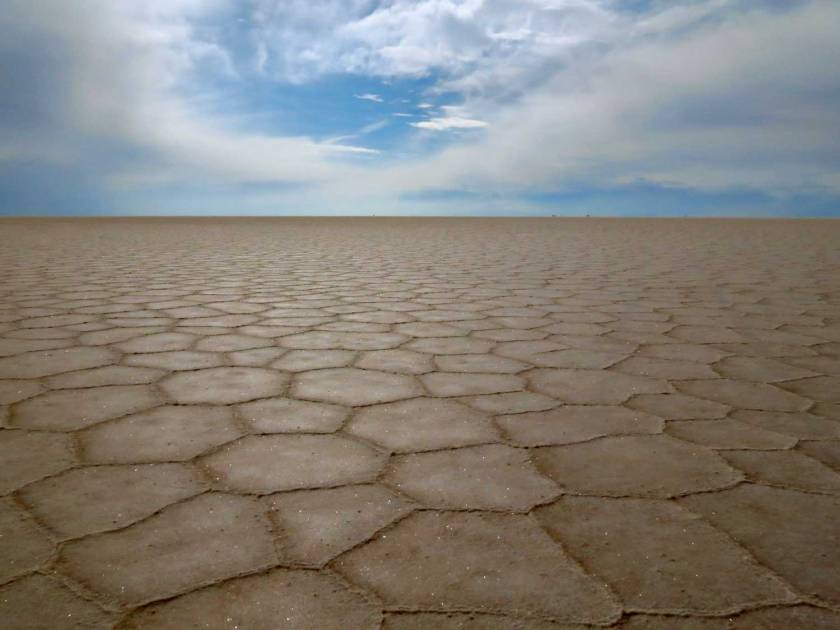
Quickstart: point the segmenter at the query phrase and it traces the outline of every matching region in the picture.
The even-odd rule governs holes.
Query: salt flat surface
[[[553,629],[610,626],[635,629],[840,628],[840,221],[545,219],[8,219],[0,221],[0,623],[9,628],[471,628]]]

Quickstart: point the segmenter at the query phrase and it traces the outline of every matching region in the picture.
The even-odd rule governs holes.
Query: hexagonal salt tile
[[[26,514],[9,499],[0,499],[0,584],[16,577],[36,570],[51,558],[56,546],[45,531],[31,517]]]
[[[165,378],[160,384],[161,389],[175,402],[183,404],[230,404],[282,394],[289,380],[288,375],[270,369],[242,367],[220,367],[204,369],[176,374]]]
[[[277,563],[270,525],[259,502],[253,498],[212,493],[200,496],[166,508],[148,519],[120,531],[98,534],[65,544],[61,551],[59,569],[96,591],[129,606],[169,597],[224,579],[267,568]]]
[[[650,611],[702,614],[725,614],[756,606],[792,601],[794,596],[778,578],[756,562],[727,536],[687,510],[667,501],[643,499],[613,499],[589,497],[567,497],[552,505],[537,509],[538,518],[553,537],[558,539],[573,556],[584,559],[589,571],[607,582],[628,608]]]
[[[585,405],[579,406],[565,405],[549,411],[504,415],[497,418],[497,422],[504,432],[516,443],[525,446],[535,446],[581,442],[610,435],[635,434],[661,434],[665,421],[652,415],[618,406]]]
[[[93,603],[78,596],[58,580],[37,574],[33,574],[6,585],[0,586],[0,618],[8,628],[39,630],[48,630],[71,627],[89,630],[112,630],[115,615],[104,611]]]
[[[199,351],[218,352],[227,352],[240,351],[258,348],[262,348],[273,345],[273,342],[264,338],[233,333],[207,337],[198,341],[195,345],[195,349]]]
[[[396,332],[410,337],[421,338],[439,338],[464,336],[468,333],[466,330],[445,324],[425,322],[411,322],[413,323],[398,324],[393,328]]]
[[[730,407],[713,401],[677,393],[668,394],[646,394],[635,396],[626,403],[627,407],[650,413],[669,420],[708,419],[713,418],[724,418],[730,410]]]
[[[415,379],[410,376],[353,368],[337,368],[306,372],[295,375],[292,384],[291,395],[296,398],[327,402],[350,406],[361,406],[398,400],[422,395],[423,389]]]
[[[238,351],[229,352],[227,355],[232,365],[247,367],[262,367],[267,365],[287,352],[285,349],[273,347],[264,347]]]
[[[836,471],[840,472],[840,441],[815,441],[811,442],[799,442],[798,449],[817,460],[830,467]]]
[[[797,628],[803,628],[811,630],[832,630],[840,626],[840,613],[826,609],[809,606],[802,605],[796,606],[772,607],[744,612],[733,620],[731,630],[749,630],[756,628],[771,630],[785,630]]]
[[[36,380],[9,379],[0,381],[0,405],[9,405],[34,396],[45,391],[45,387]]]
[[[111,385],[128,385],[152,383],[165,375],[164,371],[155,369],[138,367],[130,367],[118,365],[113,365],[61,374],[46,378],[46,383],[52,389],[63,389],[106,386]]]
[[[17,404],[13,407],[12,424],[17,427],[57,431],[71,431],[149,408],[159,404],[159,398],[154,389],[147,385],[124,385],[51,391]]]
[[[359,410],[347,426],[347,432],[382,445],[391,450],[399,452],[408,452],[495,442],[499,437],[490,420],[486,415],[453,401],[428,398],[416,398],[411,400],[372,406]]]
[[[743,480],[743,475],[735,471],[713,452],[663,435],[610,437],[583,443],[537,449],[533,456],[538,468],[558,483],[564,490],[573,493],[620,497],[627,496],[663,498],[727,487]]]
[[[714,363],[727,356],[729,353],[713,346],[699,344],[679,343],[671,343],[667,344],[645,345],[639,349],[638,354],[642,356],[647,356],[660,359],[685,361],[689,361],[697,363],[708,364]]]
[[[732,417],[749,424],[767,430],[800,439],[840,439],[840,422],[810,413],[798,413],[740,410],[733,412]]]
[[[356,441],[335,435],[265,435],[261,436],[248,436],[206,457],[202,464],[216,480],[219,486],[241,492],[265,494],[284,490],[325,487],[367,482],[374,480],[387,458],[384,454]]]
[[[668,422],[667,433],[677,438],[719,450],[742,449],[754,449],[767,450],[792,448],[796,443],[796,439],[776,432],[764,430],[758,427],[733,419],[720,419],[718,420],[696,420],[672,422]]]
[[[781,605],[729,615],[725,617],[680,616],[649,614],[632,614],[627,616],[622,625],[622,630],[672,630],[675,619],[679,619],[680,630],[754,630],[758,628],[765,630],[787,630],[793,628],[804,628],[816,630],[834,630],[835,625],[830,616],[831,612],[805,606]],[[809,611],[817,611],[816,615]]]
[[[776,485],[806,491],[840,494],[840,475],[824,464],[800,452],[787,450],[788,451],[734,451],[722,453],[723,457],[733,466],[743,471],[750,480],[767,485]]]
[[[511,629],[522,630],[564,630],[568,628],[580,630],[583,626],[575,626],[559,625],[549,621],[495,614],[471,612],[467,613],[390,612],[386,615],[382,630],[503,630]]]
[[[272,368],[293,372],[299,372],[318,369],[345,367],[355,359],[357,353],[347,350],[293,350],[288,352],[281,358],[272,364]]]
[[[79,336],[79,341],[86,346],[99,346],[112,344],[124,341],[145,335],[164,332],[166,328],[159,326],[149,326],[147,327],[140,327],[112,328],[90,332],[86,332]]]
[[[366,352],[355,362],[355,367],[366,369],[407,374],[422,374],[434,370],[433,358],[427,354],[398,349],[392,350],[381,350]]]
[[[312,331],[283,337],[277,342],[284,347],[294,349],[316,350],[320,349],[329,350],[335,349],[348,350],[379,350],[395,348],[408,339],[404,335],[393,333],[355,332],[342,332]]]
[[[780,386],[789,391],[815,401],[830,402],[840,402],[840,376],[818,376],[785,383]]]
[[[831,418],[835,420],[840,420],[840,403],[824,403],[818,402],[810,409],[813,413],[826,418]]]
[[[486,354],[493,348],[494,343],[486,340],[463,337],[448,337],[430,338],[420,338],[405,345],[406,349],[418,352],[439,355]]]
[[[671,380],[706,379],[717,378],[718,374],[710,367],[705,364],[688,361],[674,360],[640,356],[634,356],[614,366],[613,370],[629,374]]]
[[[792,366],[777,360],[767,358],[745,357],[732,356],[723,359],[714,365],[715,370],[723,376],[735,379],[766,383],[771,383],[807,377],[816,375],[815,373],[805,369]]]
[[[506,392],[508,393],[493,394],[462,398],[460,401],[478,410],[492,414],[511,414],[535,411],[544,411],[558,406],[560,402],[547,396],[530,392]]]
[[[70,347],[74,345],[74,341],[67,339],[55,339],[51,340],[45,339],[20,339],[0,338],[0,357],[9,357],[10,361],[4,358],[0,360],[0,374],[3,374],[3,378],[15,378],[14,368],[18,359],[13,357],[13,355],[18,355],[18,357],[26,357],[25,353],[35,353],[39,351],[51,350]],[[27,359],[33,365],[40,365],[38,360]]]
[[[5,494],[32,482],[70,467],[75,463],[75,448],[72,438],[68,435],[18,430],[0,430],[0,457],[3,473],[0,477],[0,493]]]
[[[809,400],[788,392],[773,385],[726,379],[715,380],[683,381],[677,384],[677,389],[682,393],[719,402],[737,408],[773,411],[802,411],[812,404]]]
[[[344,551],[364,541],[380,529],[410,512],[413,506],[409,501],[396,495],[386,488],[378,485],[356,485],[338,488],[289,492],[267,496],[264,500],[271,510],[269,515],[283,533],[284,550],[288,557],[305,564],[320,566]]]
[[[164,332],[142,336],[117,344],[114,346],[126,353],[148,353],[185,350],[191,346],[195,341],[196,337],[190,334],[171,332]]]
[[[528,373],[529,380],[536,391],[573,404],[620,404],[635,395],[672,392],[672,387],[666,381],[602,370],[556,369],[538,369]]]
[[[786,580],[802,593],[818,597],[834,605],[840,604],[840,547],[836,515],[840,509],[840,498],[836,497],[750,484],[743,484],[734,488],[713,493],[703,493],[680,499],[680,504],[701,515],[752,553],[756,559]]]
[[[604,369],[613,365],[627,357],[625,353],[603,352],[580,349],[565,349],[532,354],[528,360],[538,367],[588,369]]]
[[[276,569],[266,574],[242,577],[203,589],[135,612],[122,627],[126,630],[162,630],[193,627],[212,628],[221,623],[230,628],[273,628],[333,630],[373,630],[379,627],[381,616],[378,606],[331,575],[312,571]]]
[[[86,323],[96,319],[89,315],[67,314],[58,314],[47,316],[39,317],[28,319],[18,322],[18,325],[22,328],[46,328],[67,326]]]
[[[272,398],[242,404],[238,406],[241,417],[255,433],[330,433],[339,429],[351,412],[344,407],[322,403],[308,402],[285,398]]]
[[[181,461],[188,460],[215,446],[237,439],[242,434],[235,424],[232,410],[224,407],[196,406],[162,406],[155,409],[89,428],[78,434],[84,461],[95,463],[127,463]]]
[[[11,378],[18,379],[39,378],[60,373],[108,365],[117,362],[119,354],[107,348],[77,347],[30,352],[0,359],[0,378]]]
[[[506,374],[482,374],[462,373],[434,372],[420,377],[423,383],[432,395],[444,397],[483,395],[516,391],[523,389],[526,381],[518,376]]]
[[[382,536],[339,557],[332,566],[354,583],[379,595],[388,608],[408,608],[437,611],[489,609],[497,612],[552,617],[567,621],[602,624],[616,621],[621,609],[603,586],[588,576],[527,516],[485,513],[421,512],[407,517]]]
[[[173,351],[154,353],[128,355],[122,361],[126,365],[177,371],[217,367],[223,365],[223,358],[221,354],[193,351]]]
[[[514,374],[529,368],[529,364],[513,359],[487,354],[469,354],[467,355],[443,355],[435,358],[435,362],[441,371],[446,372]]]
[[[125,466],[99,466],[75,469],[30,485],[20,491],[20,499],[40,520],[63,538],[74,538],[92,533],[122,528],[153,513],[170,504],[203,492],[207,487],[207,483],[196,469],[179,464],[148,464]]]
[[[531,462],[526,451],[502,445],[487,445],[394,457],[384,479],[400,491],[428,506],[443,509],[477,509],[519,511],[527,511],[535,505],[556,497],[559,491],[553,482],[539,474]]]
[[[180,326],[187,327],[191,326],[196,327],[208,327],[235,328],[245,326],[255,323],[261,319],[258,316],[238,314],[240,315],[229,315],[214,317],[198,317],[182,319],[178,322]]]

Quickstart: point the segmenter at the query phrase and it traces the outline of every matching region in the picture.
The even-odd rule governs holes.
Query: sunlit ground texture
[[[397,629],[510,628],[548,630],[602,626],[641,629],[826,629],[840,626],[840,221],[548,219],[347,219],[163,219],[1,220],[0,231],[0,626],[6,628],[212,628]]]

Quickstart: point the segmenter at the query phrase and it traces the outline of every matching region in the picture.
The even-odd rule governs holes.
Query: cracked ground
[[[237,219],[10,220],[0,221],[0,624],[3,628],[482,629],[556,630],[591,627],[708,630],[840,628],[840,221],[513,219]]]

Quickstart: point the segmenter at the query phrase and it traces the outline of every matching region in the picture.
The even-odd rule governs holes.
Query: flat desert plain
[[[824,629],[840,627],[840,221],[584,219],[241,218],[237,219],[9,219],[0,221],[0,622],[2,628],[307,629],[563,629],[593,627],[640,629]]]

